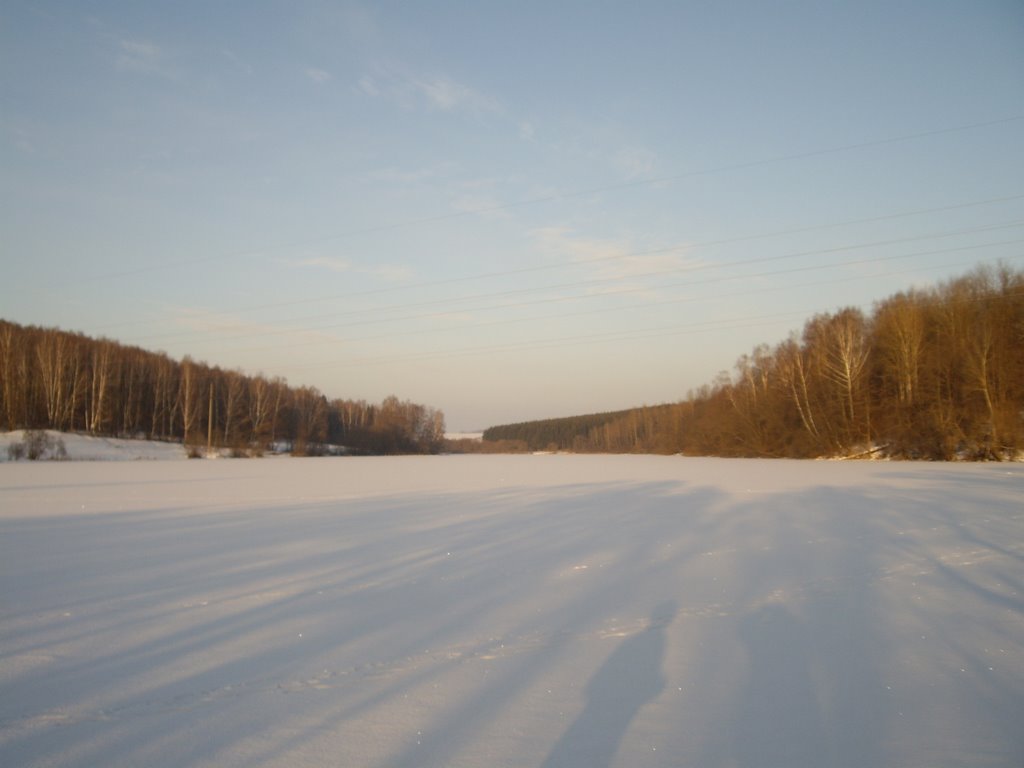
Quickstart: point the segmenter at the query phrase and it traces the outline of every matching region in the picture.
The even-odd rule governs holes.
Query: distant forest
[[[739,358],[732,373],[723,371],[714,382],[689,393],[681,402],[614,412],[491,427],[484,432],[484,442],[532,450],[568,450],[584,452],[646,452],[745,457],[815,457],[880,455],[924,459],[1000,459],[1016,457],[1024,447],[1024,273],[1004,267],[982,268],[928,290],[909,290],[877,303],[869,316],[855,307],[813,316],[801,331],[773,347],[762,345]]]
[[[61,330],[20,325],[0,320],[0,429],[50,429],[108,436],[133,437],[182,442],[197,449],[208,445],[231,448],[237,455],[250,455],[284,443],[295,454],[319,454],[332,445],[344,446],[349,452],[366,454],[431,453],[442,449],[445,429],[442,411],[388,396],[380,405],[358,400],[329,400],[314,387],[290,387],[284,379],[250,375],[197,362],[187,356],[178,362],[169,356]]]

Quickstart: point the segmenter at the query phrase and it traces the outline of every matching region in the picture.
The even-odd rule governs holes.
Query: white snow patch
[[[465,440],[482,441],[483,437],[483,432],[447,432],[445,435],[445,439],[452,440]]]
[[[65,447],[68,459],[76,461],[123,461],[146,460],[175,460],[188,458],[183,444],[155,441],[102,437],[72,433],[65,433],[48,430],[45,432],[55,440],[61,440]],[[0,432],[0,462],[9,460],[8,447],[13,444],[24,442],[25,431],[20,430],[9,432]]]

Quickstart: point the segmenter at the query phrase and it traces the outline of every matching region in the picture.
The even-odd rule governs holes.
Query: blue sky
[[[378,400],[390,394],[442,408],[451,430],[679,400],[757,344],[779,342],[813,313],[870,304],[906,287],[928,285],[1000,259],[1019,269],[1024,261],[1024,6],[1019,1],[778,2],[89,3],[5,0],[0,15],[0,318],[82,332],[316,386],[329,396]]]

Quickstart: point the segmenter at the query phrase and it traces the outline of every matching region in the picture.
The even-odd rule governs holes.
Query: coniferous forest
[[[18,325],[0,319],[0,430],[43,429],[182,442],[191,447],[227,447],[237,455],[248,455],[283,445],[297,455],[317,454],[336,444],[358,454],[435,453],[443,446],[444,418],[442,411],[389,396],[380,405],[354,400],[329,399],[313,386],[291,387],[285,380],[221,369],[186,357],[179,361],[166,355],[61,330]]]
[[[1004,267],[980,269],[927,290],[908,290],[876,303],[870,314],[851,307],[807,319],[802,331],[773,346],[761,345],[738,359],[732,372],[723,373],[679,402],[617,412],[492,427],[484,432],[484,441],[516,441],[529,450],[680,453],[691,455],[763,457],[882,456],[925,459],[999,459],[1015,457],[1024,447],[1024,272]]]

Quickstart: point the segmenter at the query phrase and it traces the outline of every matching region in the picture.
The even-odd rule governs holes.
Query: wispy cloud
[[[427,109],[447,112],[464,111],[481,113],[501,111],[501,105],[497,100],[461,82],[442,74],[423,75],[419,74],[406,74],[401,67],[378,66],[373,74],[365,74],[357,81],[356,89],[368,97],[386,99],[405,109]]]
[[[372,77],[364,76],[360,78],[357,84],[357,89],[366,95],[376,98],[381,95],[381,91],[376,82]]]
[[[511,213],[503,203],[493,196],[482,194],[460,194],[452,200],[452,207],[457,211],[464,213],[474,213],[492,219],[511,219]]]
[[[498,111],[499,107],[495,100],[465,85],[447,77],[430,77],[412,81],[414,85],[433,107],[439,109],[447,111],[457,109],[470,109],[476,111]]]
[[[247,75],[252,75],[254,70],[252,66],[238,55],[229,49],[224,49],[221,53],[224,58],[239,71]]]
[[[118,42],[115,65],[121,71],[155,75],[166,77],[173,77],[177,74],[170,63],[167,53],[157,44],[147,40],[122,38]]]
[[[322,269],[337,274],[342,274],[346,273],[369,276],[388,282],[403,282],[412,279],[415,275],[413,270],[405,266],[388,264],[368,266],[355,264],[345,259],[334,257],[318,256],[292,262],[293,266]]]
[[[328,332],[302,328],[290,328],[285,325],[278,325],[256,322],[234,314],[214,312],[203,308],[183,306],[167,308],[171,314],[171,322],[175,327],[203,335],[203,341],[216,341],[220,336],[237,337],[251,337],[255,339],[264,339],[269,336],[278,337],[294,344],[335,343],[340,341],[336,335]],[[188,345],[195,346],[195,340],[189,340]]]
[[[632,179],[651,175],[655,172],[657,157],[654,152],[641,147],[630,146],[620,149],[613,157],[613,165]]]
[[[305,72],[306,77],[315,83],[320,84],[326,83],[333,79],[330,72],[319,68],[312,67],[306,69]]]
[[[22,128],[5,126],[3,132],[10,143],[20,152],[27,155],[34,154],[36,148],[30,133]]]
[[[419,168],[411,170],[404,170],[392,167],[371,170],[366,176],[372,181],[393,184],[415,184],[424,182],[436,176],[438,172],[436,168],[430,167]]]
[[[609,240],[580,236],[568,227],[544,227],[533,230],[532,234],[539,247],[550,255],[559,259],[578,264],[604,261],[625,256],[630,251],[624,244]]]
[[[415,277],[415,272],[410,268],[399,265],[382,265],[374,267],[363,267],[356,270],[360,273],[370,275],[389,282],[403,282],[411,280]]]
[[[697,266],[699,262],[685,258],[678,252],[686,246],[664,249],[648,250],[620,240],[613,240],[581,236],[570,229],[561,227],[548,227],[533,231],[533,236],[539,247],[550,255],[588,270],[589,279],[610,282],[656,277]]]
[[[352,271],[352,264],[346,260],[328,257],[315,257],[295,262],[296,266],[322,268],[335,273],[343,273]]]

